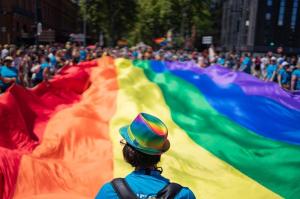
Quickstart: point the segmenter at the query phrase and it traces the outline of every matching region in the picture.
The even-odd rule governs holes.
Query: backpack
[[[113,180],[112,180],[111,184],[112,184],[114,190],[117,194],[120,199],[139,199],[129,186],[127,182],[126,182],[124,178],[117,178]],[[161,190],[157,193],[156,199],[174,199],[177,194],[181,191],[182,187],[182,186],[176,183],[169,183]]]

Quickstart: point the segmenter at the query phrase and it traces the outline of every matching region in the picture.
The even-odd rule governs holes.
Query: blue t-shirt
[[[288,84],[289,83],[291,78],[290,75],[286,70],[286,69],[283,68],[279,70],[278,73],[280,76],[281,74],[281,83],[284,84]]]
[[[146,176],[145,171],[134,171],[128,175],[125,179],[134,193],[136,193],[137,197],[140,199],[146,199],[151,197],[155,197],[157,193],[165,187],[169,182],[169,180],[161,176],[161,174],[157,171],[151,171],[151,175],[147,175]],[[112,183],[106,183],[101,189],[98,194],[97,193],[96,199],[119,199],[111,184]],[[176,195],[175,199],[195,199],[195,197],[191,190],[185,187]]]
[[[50,62],[52,67],[55,67],[57,63],[56,57],[53,55],[51,55],[50,58]]]
[[[276,64],[272,65],[274,64],[269,64],[266,69],[267,73],[267,79],[271,79],[273,75],[273,74],[277,69],[277,65]]]
[[[252,62],[250,58],[249,57],[245,57],[242,62],[241,67],[241,69],[239,69],[249,74],[251,73],[251,68]]]
[[[4,82],[0,80],[0,91],[4,86]],[[0,77],[2,77],[1,74],[1,70],[3,66],[0,66]]]
[[[132,54],[132,55],[136,60],[138,57],[138,52],[137,51],[133,51]]]
[[[224,66],[225,64],[225,59],[223,58],[219,58],[217,62],[219,65]]]
[[[17,68],[13,67],[2,66],[1,68],[0,66],[0,76],[4,78],[16,78],[17,80],[18,76],[18,72]],[[2,90],[6,90],[11,84],[3,83],[5,82],[0,81],[0,85],[2,89]]]
[[[45,68],[50,68],[50,64],[46,62],[45,62],[41,64],[39,72],[37,73],[35,79],[39,80],[43,80],[43,72]]]
[[[296,76],[296,83],[295,88],[296,90],[300,90],[300,69],[297,69],[293,71],[292,76]]]
[[[80,61],[85,61],[87,57],[87,54],[85,50],[80,50]]]

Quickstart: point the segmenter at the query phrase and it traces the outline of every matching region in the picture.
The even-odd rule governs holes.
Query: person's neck
[[[156,170],[156,167],[154,166],[150,166],[152,167],[136,167],[135,169],[136,171],[141,170]]]

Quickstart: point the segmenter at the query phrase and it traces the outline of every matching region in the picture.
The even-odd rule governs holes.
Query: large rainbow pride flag
[[[115,177],[124,176],[132,170],[123,160],[121,152],[120,137],[118,131],[120,127],[131,122],[139,112],[146,112],[157,116],[165,122],[169,129],[171,148],[162,158],[163,175],[192,189],[197,198],[220,199],[247,198],[259,199],[290,198],[295,199],[300,198],[300,95],[286,92],[273,83],[266,83],[244,73],[236,72],[217,66],[201,69],[191,62],[135,61],[105,57],[99,60],[64,68],[60,73],[53,78],[50,85],[42,84],[32,90],[27,90],[18,86],[11,87],[0,99],[0,199],[92,199],[104,183]]]

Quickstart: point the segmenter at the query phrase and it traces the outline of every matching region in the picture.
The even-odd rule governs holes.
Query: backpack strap
[[[181,191],[182,187],[182,186],[176,183],[171,183],[167,185],[162,189],[162,190],[157,193],[157,198],[168,199],[174,199],[177,194]]]
[[[114,190],[117,194],[120,199],[138,199],[136,195],[131,189],[127,183],[124,178],[115,178],[117,179],[113,179],[111,183],[113,187]]]

